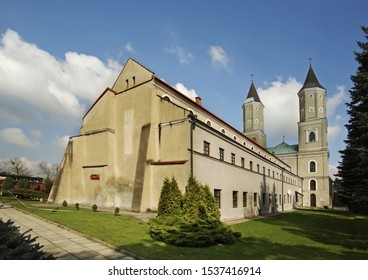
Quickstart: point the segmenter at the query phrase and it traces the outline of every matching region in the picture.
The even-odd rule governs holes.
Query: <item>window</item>
[[[247,207],[247,192],[243,192],[243,207]]]
[[[171,100],[169,96],[167,95],[165,95],[161,97],[163,98],[163,99],[170,102]]]
[[[221,190],[219,189],[214,189],[214,195],[217,205],[220,210],[221,207]]]
[[[253,163],[254,162],[250,161],[250,170],[253,171]]]
[[[262,193],[262,206],[266,206],[266,193]]]
[[[314,107],[309,107],[309,112],[314,112]]]
[[[208,126],[212,127],[212,124],[210,120],[207,120],[206,123]]]
[[[323,107],[319,107],[319,112],[323,113],[324,112],[324,108]]]
[[[234,166],[235,164],[235,154],[233,153],[231,153],[231,162]]]
[[[222,161],[224,161],[224,149],[220,148],[219,149],[219,159]]]
[[[233,138],[236,142],[237,138],[234,134]]]
[[[241,158],[241,167],[244,168],[245,166],[245,160],[242,156]]]
[[[133,81],[133,85],[135,85],[136,82],[135,77],[135,76],[132,77]]]
[[[225,134],[226,133],[225,129],[221,129],[221,133]]]
[[[256,193],[254,193],[253,198],[253,205],[256,206],[257,206],[258,202],[257,204],[258,197],[258,194]]]
[[[315,191],[316,189],[316,181],[313,179],[311,179],[310,182],[310,189],[311,191]]]
[[[309,142],[313,142],[316,141],[316,136],[315,131],[314,133],[313,131],[309,133]]]
[[[238,206],[238,191],[233,191],[233,208],[237,208]]]
[[[273,205],[272,204],[272,196],[273,195],[269,194],[269,206]]]
[[[309,172],[313,173],[316,172],[316,162],[315,161],[311,161],[309,164]]]
[[[257,172],[260,173],[260,166],[261,165],[257,164]]]
[[[270,178],[270,169],[268,169],[268,175]]]
[[[204,140],[203,151],[204,155],[205,155],[209,156],[210,154],[210,143],[205,141]]]

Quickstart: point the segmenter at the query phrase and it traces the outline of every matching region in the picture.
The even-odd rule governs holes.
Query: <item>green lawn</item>
[[[258,219],[233,226],[234,230],[242,232],[242,241],[232,245],[219,245],[206,248],[186,248],[169,246],[164,243],[152,240],[148,234],[148,225],[132,216],[123,215],[115,216],[111,213],[103,212],[93,212],[89,209],[76,210],[72,207],[59,207],[60,210],[69,210],[55,212],[32,208],[28,211],[109,243],[134,253],[146,259],[251,259],[260,260],[273,259],[286,260],[290,259],[303,260],[326,259],[330,260],[339,259],[368,259],[368,217],[345,212],[299,210],[275,216]]]

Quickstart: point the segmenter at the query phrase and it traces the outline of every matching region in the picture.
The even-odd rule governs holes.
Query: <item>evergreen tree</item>
[[[166,215],[167,216],[177,216],[181,215],[181,211],[183,196],[181,192],[175,179],[173,177],[170,181],[168,178],[165,178],[163,186],[161,190],[161,193],[159,201],[158,210],[158,216]]]
[[[352,75],[351,79],[354,85],[350,91],[351,101],[345,105],[349,106],[347,113],[351,116],[346,127],[348,131],[345,150],[340,151],[342,157],[342,161],[338,168],[338,175],[341,179],[341,185],[340,192],[346,199],[350,210],[362,213],[368,213],[368,41],[367,42],[357,42],[362,52],[355,52],[355,58],[359,65],[356,75]],[[368,38],[368,27],[361,26],[367,40]]]

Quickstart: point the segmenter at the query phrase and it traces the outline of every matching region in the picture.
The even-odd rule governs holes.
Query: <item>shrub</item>
[[[160,196],[158,208],[158,216],[165,215],[181,215],[182,210],[182,206],[183,196],[179,188],[175,179],[173,177],[170,181],[168,178],[165,178],[163,186],[161,190],[161,194]]]
[[[96,204],[95,204],[93,205],[92,206],[92,212],[97,212],[97,208],[98,208]]]
[[[17,184],[18,184],[18,186],[22,189],[28,189],[29,187],[29,182],[30,184],[29,180],[25,179],[20,179],[22,180],[19,180]]]
[[[116,207],[114,210],[114,215],[119,215],[120,210],[119,207]]]
[[[64,200],[62,203],[63,208],[64,207],[67,207],[68,205],[68,203]]]
[[[4,179],[2,183],[2,186],[4,190],[10,190],[14,185],[13,179],[9,177],[8,177]]]
[[[75,203],[75,207],[77,211],[78,210],[80,209],[79,203]]]
[[[166,178],[161,193],[159,208],[161,203],[168,206],[164,207],[160,214],[156,218],[149,220],[149,231],[150,235],[153,239],[177,246],[198,247],[204,247],[216,244],[231,244],[240,239],[241,235],[239,232],[233,232],[231,228],[220,221],[220,213],[215,200],[208,186],[203,186],[198,183],[195,178],[191,176],[188,181],[182,204],[182,211],[177,211],[180,199],[172,200],[168,204],[163,197],[168,194],[166,193],[170,188],[170,183]]]

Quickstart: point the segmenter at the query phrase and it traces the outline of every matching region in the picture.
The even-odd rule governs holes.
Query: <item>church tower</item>
[[[330,207],[331,205],[329,182],[328,157],[329,159],[327,132],[326,99],[326,89],[319,83],[311,64],[303,86],[298,93],[299,103],[298,140],[299,147],[298,160],[298,175],[303,178],[303,195],[304,193],[303,205],[307,207]]]
[[[243,111],[243,134],[254,141],[259,145],[264,148],[267,146],[266,141],[266,136],[264,132],[264,106],[261,101],[259,97],[256,89],[254,85],[253,81],[252,81],[246,100],[242,107]]]

